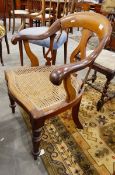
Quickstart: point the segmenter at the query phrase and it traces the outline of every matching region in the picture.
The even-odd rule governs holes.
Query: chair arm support
[[[16,35],[13,36],[11,40],[12,44],[15,44],[13,45],[17,44],[18,41],[25,40],[42,40],[47,38],[53,35],[58,31],[61,29],[60,19],[57,20],[53,23],[51,27],[49,27],[49,29],[47,31],[40,35],[21,35],[20,32]]]

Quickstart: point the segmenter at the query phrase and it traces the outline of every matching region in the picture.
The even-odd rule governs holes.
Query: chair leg
[[[101,110],[102,106],[103,106],[105,101],[105,97],[107,97],[107,91],[109,87],[110,82],[112,78],[110,77],[108,77],[106,76],[107,79],[104,87],[103,88],[102,94],[100,99],[97,103],[97,111]]]
[[[9,107],[10,106],[12,110],[12,113],[15,113],[15,107],[16,107],[14,99],[13,99],[9,93],[8,94],[10,102],[10,103]]]
[[[8,41],[7,35],[5,35],[5,40],[7,49],[7,53],[10,54],[9,46]]]
[[[26,26],[26,20],[24,16],[21,18],[21,24],[18,30],[18,32],[25,28]],[[14,20],[15,22],[15,17]],[[14,28],[15,30],[15,27]]]
[[[11,16],[9,16],[9,32],[11,28]]]
[[[94,74],[92,76],[92,82],[93,84],[96,79],[97,77],[97,72],[98,71],[94,70]]]
[[[33,19],[30,18],[29,21],[29,27],[33,27]]]
[[[72,107],[72,116],[73,120],[76,125],[78,129],[83,129],[83,127],[80,122],[78,116],[80,106],[81,100],[80,98],[80,100],[76,105]]]
[[[52,65],[55,65],[56,60],[57,50],[53,50],[52,59]]]
[[[14,34],[15,26],[15,17],[13,17],[13,25],[12,34]]]
[[[64,64],[66,64],[67,60],[67,42],[65,42],[64,45]]]
[[[22,41],[19,41],[19,46],[20,58],[21,66],[23,66],[23,48]]]
[[[2,55],[2,40],[0,40],[0,58],[2,66],[4,66]]]
[[[45,47],[43,47],[43,55],[45,58]]]
[[[34,160],[37,160],[37,158],[40,154],[40,150],[39,146],[40,148],[41,134],[42,128],[44,125],[44,121],[38,120],[37,121],[33,119],[31,123],[32,125],[32,136],[33,150],[32,152],[34,157]]]

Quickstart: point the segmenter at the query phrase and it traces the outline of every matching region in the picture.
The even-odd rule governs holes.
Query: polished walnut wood
[[[28,115],[32,129],[32,134],[33,152],[35,161],[40,153],[39,145],[40,145],[42,127],[43,127],[46,119],[53,117],[58,114],[67,110],[68,109],[72,109],[72,117],[75,123],[78,128],[82,129],[83,127],[78,118],[78,114],[84,88],[84,83],[85,83],[91,68],[96,58],[102,50],[110,36],[111,32],[111,26],[108,20],[103,16],[99,14],[86,12],[80,12],[78,13],[69,15],[55,21],[48,30],[48,31],[41,35],[34,36],[30,35],[17,35],[12,38],[12,43],[15,44],[22,41],[27,45],[28,41],[33,39],[37,40],[42,39],[49,37],[54,36],[57,31],[62,30],[66,30],[72,27],[82,27],[83,31],[79,45],[76,43],[77,48],[73,51],[70,59],[71,63],[66,65],[58,66],[38,66],[39,64],[37,58],[33,57],[29,48],[28,54],[30,57],[32,67],[22,67],[18,69],[5,72],[5,76],[7,84],[9,97],[11,102],[12,112],[16,111],[15,110],[15,102],[19,104],[28,114]],[[86,57],[86,46],[89,39],[94,33],[96,33],[99,39],[99,43],[96,47],[88,57]],[[89,68],[85,75],[83,81],[79,81],[77,77],[73,74],[85,68]],[[81,60],[75,60],[77,54],[81,55]],[[104,28],[99,27],[100,25]]]

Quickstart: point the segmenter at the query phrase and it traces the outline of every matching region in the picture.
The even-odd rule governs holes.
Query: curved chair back
[[[48,30],[50,34],[53,33],[51,34],[56,33],[61,27],[61,30],[66,30],[67,28],[80,27],[83,29],[82,32],[82,38],[79,44],[76,49],[75,49],[71,55],[71,59],[70,57],[71,62],[75,61],[75,59],[74,59],[77,54],[81,53],[81,59],[84,59],[86,56],[86,47],[89,39],[92,35],[94,33],[96,34],[99,40],[99,44],[98,45],[94,50],[91,57],[94,58],[93,62],[95,59],[96,57],[100,52],[105,45],[107,40],[109,40],[111,33],[112,30],[111,25],[107,18],[102,15],[92,12],[79,12],[75,14],[71,14],[67,16],[62,18],[54,23]],[[47,34],[48,36],[48,31]]]
[[[57,20],[51,25],[46,32],[40,35],[18,35],[13,38],[12,37],[12,41],[15,45],[17,41],[24,40],[24,41],[31,40],[40,40],[45,39],[49,37],[51,38],[52,36],[57,37],[55,34],[60,30],[66,30],[70,28],[77,27],[81,27],[82,29],[82,37],[80,42],[76,49],[72,52],[70,59],[71,62],[74,62],[76,59],[76,55],[80,54],[80,59],[85,59],[86,57],[86,47],[89,39],[92,35],[94,33],[98,36],[99,40],[99,44],[98,45],[94,50],[88,57],[88,60],[92,63],[104,47],[107,41],[110,37],[111,33],[112,30],[111,25],[107,18],[100,14],[99,14],[92,12],[79,12],[75,14],[73,14],[67,15],[67,16]],[[59,37],[58,38],[59,40]]]

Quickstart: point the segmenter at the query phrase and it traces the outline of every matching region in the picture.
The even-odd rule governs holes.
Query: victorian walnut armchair
[[[55,21],[51,27],[44,33],[40,35],[17,35],[12,38],[12,43],[15,44],[19,41],[23,40],[27,48],[28,46],[28,40],[39,40],[49,37],[55,37],[55,33],[60,30],[65,30],[71,27],[82,27],[82,35],[79,45],[76,41],[76,48],[72,53],[70,59],[71,64],[65,64],[61,66],[39,66],[39,63],[28,47],[28,54],[30,57],[32,67],[22,67],[13,70],[5,71],[5,76],[7,84],[8,90],[8,94],[10,99],[12,111],[14,114],[15,110],[15,102],[23,108],[28,114],[28,118],[30,122],[32,131],[33,154],[35,161],[40,153],[40,149],[39,149],[41,137],[41,132],[44,125],[45,120],[65,111],[68,109],[72,109],[72,117],[77,127],[81,129],[83,128],[78,118],[78,114],[83,92],[84,86],[86,79],[94,61],[101,51],[105,45],[110,36],[111,32],[111,26],[108,20],[103,16],[99,14],[87,12],[80,12],[75,14],[71,14]],[[89,56],[86,57],[86,49],[87,43],[92,34],[92,33],[96,33],[99,39],[99,43]],[[83,80],[81,81],[75,73],[86,68],[88,68]],[[79,54],[81,59],[77,61],[75,56]]]

